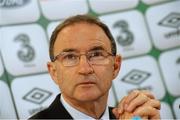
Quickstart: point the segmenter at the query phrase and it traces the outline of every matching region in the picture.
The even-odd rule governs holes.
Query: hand
[[[129,94],[129,95],[124,97],[121,101],[118,106],[118,108],[113,109],[113,113],[115,114],[116,118],[123,119],[128,119],[133,117],[134,116],[139,116],[143,119],[160,119],[160,114],[159,109],[160,111],[160,101],[156,100],[152,94],[150,92],[146,91],[142,91],[134,90],[134,91]]]

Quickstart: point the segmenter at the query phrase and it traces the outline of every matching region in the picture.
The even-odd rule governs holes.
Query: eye
[[[76,60],[78,56],[76,54],[72,53],[68,53],[64,55],[63,56],[63,60]]]
[[[103,56],[103,55],[102,51],[95,51],[90,55],[93,56]]]
[[[91,53],[90,51],[89,58],[91,59],[94,58],[92,59],[97,58],[104,58],[104,56],[103,51],[92,51]]]

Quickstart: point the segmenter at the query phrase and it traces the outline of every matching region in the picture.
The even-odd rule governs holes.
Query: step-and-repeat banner
[[[27,118],[33,114],[47,107],[59,92],[59,89],[51,79],[47,71],[46,64],[49,59],[48,53],[49,39],[54,28],[67,17],[78,14],[90,14],[96,16],[108,25],[116,41],[117,45],[118,53],[123,56],[123,61],[121,70],[118,76],[113,82],[108,101],[108,105],[115,106],[120,99],[134,89],[145,90],[150,90],[161,103],[161,118],[172,119],[180,119],[180,8],[179,10],[180,0],[0,0],[0,119],[16,119]]]

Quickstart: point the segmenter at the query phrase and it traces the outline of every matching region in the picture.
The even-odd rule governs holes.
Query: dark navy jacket
[[[36,114],[29,118],[30,119],[73,119],[72,117],[64,107],[61,102],[60,99],[60,94],[59,94],[48,108]],[[110,107],[109,108],[109,115],[110,119],[115,119],[115,117],[112,112],[112,109],[114,108]]]

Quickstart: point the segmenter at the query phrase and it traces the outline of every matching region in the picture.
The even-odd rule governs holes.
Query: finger
[[[150,92],[146,90],[138,91],[140,90],[135,90],[131,92],[127,97],[125,102],[126,106],[126,108],[128,104],[140,94],[143,94],[152,99],[154,99],[155,98],[153,94]]]
[[[126,95],[124,98],[123,96],[123,98],[119,104],[118,105],[118,113],[121,114],[124,112],[124,104],[126,103],[124,103],[127,97]]]
[[[123,114],[119,116],[119,119],[124,120],[131,120],[129,119],[133,118],[133,114],[132,113],[124,112],[123,113]]]
[[[139,91],[144,94],[148,97],[152,99],[155,99],[154,95],[149,91],[147,90],[141,90],[143,91]]]
[[[161,105],[160,101],[153,99],[151,99],[147,101],[143,106],[150,106],[159,110],[160,110],[161,106]]]
[[[148,120],[148,116],[142,116],[142,118],[141,116],[142,120]]]
[[[136,98],[132,100],[126,109],[128,112],[131,112],[136,108],[142,105],[147,102],[150,98],[149,99],[146,95],[142,94],[139,94]]]
[[[160,114],[159,110],[156,109],[150,106],[145,106],[147,107],[140,107],[133,112],[134,115],[137,116],[147,116],[151,119],[155,118],[153,119],[159,119],[160,118]]]
[[[159,120],[160,118],[160,113],[156,114],[156,115],[151,117],[150,119],[153,120],[157,120],[158,119]]]
[[[140,91],[136,90],[133,90],[126,98],[125,102],[126,106],[126,108],[128,104],[135,98],[139,95]]]
[[[116,109],[115,107],[112,111],[116,118],[120,118],[119,117],[124,111],[123,105],[126,98],[126,95],[125,98],[124,96],[118,105]]]
[[[118,108],[114,108],[112,111],[116,118],[119,118]]]

